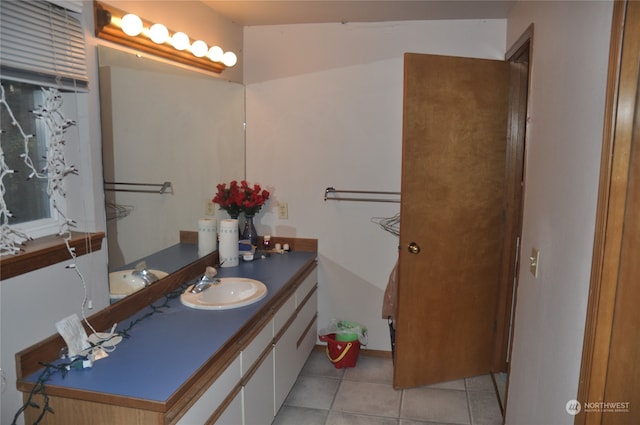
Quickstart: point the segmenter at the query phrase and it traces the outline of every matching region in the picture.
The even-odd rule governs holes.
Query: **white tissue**
[[[220,222],[219,239],[219,259],[221,267],[233,267],[239,265],[239,246],[238,223],[238,219],[225,219]]]
[[[77,314],[75,313],[70,316],[56,323],[56,328],[58,332],[63,338],[67,345],[68,349],[68,354],[71,358],[81,354],[88,348],[90,348],[87,335]]]
[[[216,220],[211,218],[203,218],[198,221],[198,253],[199,257],[209,254],[217,249],[217,229]]]

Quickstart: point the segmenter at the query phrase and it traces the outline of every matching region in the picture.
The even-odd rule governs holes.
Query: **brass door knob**
[[[414,242],[411,242],[408,246],[408,251],[412,254],[418,254],[420,251],[420,246]]]

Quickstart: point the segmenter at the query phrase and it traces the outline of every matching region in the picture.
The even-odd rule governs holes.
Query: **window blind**
[[[49,0],[49,2],[69,10],[74,11],[72,12],[82,13],[83,1],[81,0]]]
[[[85,44],[82,23],[72,12],[45,1],[23,1],[1,0],[0,5],[0,73],[3,78],[34,84],[81,91],[87,91],[88,85]]]

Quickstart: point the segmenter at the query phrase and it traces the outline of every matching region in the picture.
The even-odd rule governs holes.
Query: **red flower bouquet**
[[[239,195],[239,189],[237,181],[233,180],[227,188],[226,183],[218,184],[217,187],[217,192],[212,201],[220,205],[220,209],[225,210],[233,218],[237,218],[240,212],[240,205],[236,201]]]
[[[240,212],[244,212],[246,216],[251,216],[255,215],[269,198],[270,194],[267,190],[263,190],[258,183],[251,186],[244,180],[239,183],[235,180],[229,183],[229,188],[225,183],[217,185],[217,192],[212,202],[219,204],[221,209],[226,210],[231,217],[237,218]]]

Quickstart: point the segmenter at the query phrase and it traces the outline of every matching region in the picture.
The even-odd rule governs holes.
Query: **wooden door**
[[[489,373],[495,341],[495,324],[503,235],[503,202],[505,186],[505,162],[508,104],[508,63],[499,61],[428,55],[405,54],[405,67],[401,223],[394,387],[404,388]]]

